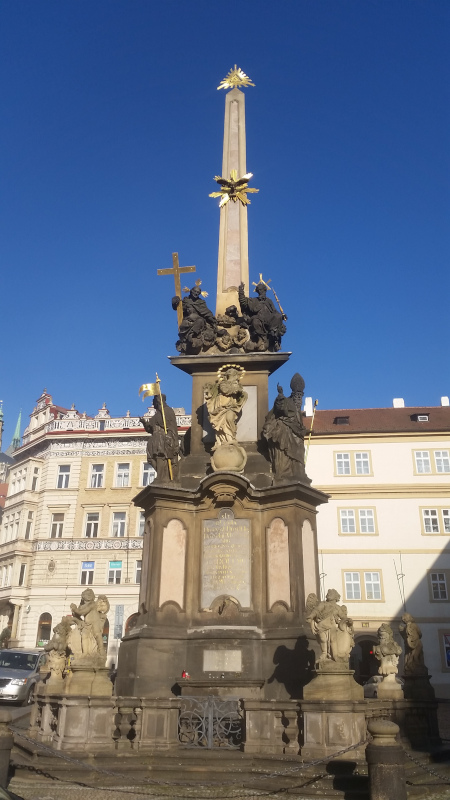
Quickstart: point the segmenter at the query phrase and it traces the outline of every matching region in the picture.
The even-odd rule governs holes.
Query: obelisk
[[[216,315],[223,314],[228,306],[235,305],[239,308],[238,291],[239,284],[243,282],[248,293],[249,286],[247,204],[239,201],[221,203],[220,216]],[[246,175],[246,137],[245,114],[245,95],[238,87],[253,85],[245,74],[235,66],[217,88],[232,89],[226,93],[223,150],[222,173],[223,179],[229,179],[234,170],[238,180]]]

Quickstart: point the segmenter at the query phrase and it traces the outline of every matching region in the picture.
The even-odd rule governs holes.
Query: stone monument
[[[435,694],[434,690],[430,683],[430,675],[424,660],[424,654],[422,640],[422,633],[420,628],[411,614],[405,612],[402,616],[402,621],[399,627],[400,633],[404,641],[405,650],[404,661],[404,695],[406,699],[430,700],[434,700]]]
[[[301,755],[312,758],[330,755],[338,749],[357,744],[365,739],[365,717],[363,708],[358,707],[358,701],[364,698],[363,688],[353,679],[354,672],[349,669],[349,657],[354,644],[353,621],[348,615],[346,606],[337,604],[341,597],[336,590],[330,588],[324,601],[319,601],[313,592],[306,600],[306,619],[321,648],[313,680],[304,687],[302,708],[304,719],[304,743]],[[364,744],[354,750],[356,756],[363,757]]]
[[[55,749],[90,750],[94,745],[96,750],[107,750],[111,747],[112,699],[112,685],[106,665],[106,654],[102,636],[109,605],[108,597],[101,594],[96,597],[92,588],[86,588],[82,593],[79,605],[71,603],[71,615],[67,615],[53,628],[53,637],[44,648],[48,653],[46,673],[41,670],[41,680],[37,687],[35,703],[31,713],[30,732],[37,741],[52,745]]]
[[[383,676],[383,680],[378,684],[377,691],[378,698],[383,699],[403,699],[403,693],[401,685],[396,679],[398,672],[398,664],[402,649],[395,641],[392,629],[387,623],[383,623],[378,630],[378,644],[374,646],[373,651],[376,658],[380,663],[378,673]]]
[[[288,361],[290,354],[281,349],[287,318],[273,289],[258,270],[254,298],[249,290],[247,215],[250,173],[246,173],[244,98],[242,88],[250,82],[237,67],[226,79],[226,105],[222,176],[216,176],[220,189],[212,195],[220,198],[219,260],[217,278],[217,304],[215,314],[207,307],[198,280],[183,299],[177,292],[171,305],[182,312],[173,366],[192,376],[192,423],[188,446],[177,463],[177,480],[156,480],[137,495],[135,504],[146,511],[139,620],[121,643],[115,687],[120,702],[118,731],[126,731],[139,705],[139,748],[177,748],[185,739],[195,741],[199,735],[188,709],[194,701],[204,714],[216,702],[235,703],[233,714],[245,716],[245,744],[241,745],[247,752],[298,752],[298,717],[303,688],[313,675],[316,641],[307,620],[307,597],[319,591],[315,511],[328,497],[312,487],[305,471],[301,404],[305,381],[296,373],[292,379],[289,398],[280,391],[270,414],[268,377]],[[350,641],[350,622],[343,617],[339,635]],[[120,734],[118,747],[127,747],[126,734]],[[147,428],[151,434],[155,417],[149,418]],[[149,459],[155,448],[149,441]]]

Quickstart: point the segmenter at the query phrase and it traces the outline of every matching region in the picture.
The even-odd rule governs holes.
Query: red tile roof
[[[429,432],[450,432],[450,406],[439,406],[437,407],[416,407],[392,408],[317,410],[314,419],[313,435],[330,434],[363,433],[377,432],[381,433],[414,432],[420,432],[425,434]],[[417,422],[417,415],[428,415],[428,422]],[[335,419],[348,417],[348,424],[337,424]],[[311,423],[311,417],[304,417],[304,424],[308,429]]]

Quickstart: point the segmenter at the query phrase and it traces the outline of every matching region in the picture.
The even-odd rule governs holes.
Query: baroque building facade
[[[398,627],[404,612],[412,614],[422,630],[425,659],[438,697],[450,697],[450,410],[448,397],[443,397],[438,407],[405,407],[402,398],[395,399],[392,408],[316,411],[306,471],[316,487],[329,495],[329,502],[321,507],[318,516],[318,544],[322,594],[325,588],[337,588],[354,624],[356,645],[351,656],[358,679],[364,680],[376,672],[378,665],[373,656],[372,649],[377,640],[377,630],[383,622],[391,623],[399,643]],[[308,398],[305,405],[305,425],[310,429],[313,411],[312,400]]]
[[[56,405],[45,389],[32,413],[20,447],[14,454],[0,536],[0,626],[11,628],[11,646],[29,647],[42,646],[50,639],[52,628],[78,599],[85,586],[92,586],[96,592],[109,595],[111,607],[103,638],[108,641],[108,661],[114,663],[121,636],[132,626],[137,612],[144,528],[143,516],[131,501],[138,491],[154,479],[155,471],[146,461],[146,434],[138,418],[128,415],[113,419],[104,406],[94,418]],[[191,418],[184,416],[184,409],[176,409],[181,436]]]
[[[446,397],[438,407],[410,408],[398,399],[390,409],[317,410],[307,454],[307,472],[314,486],[330,496],[318,512],[318,537],[322,595],[331,587],[338,590],[354,622],[355,640],[352,661],[358,679],[365,680],[378,669],[372,651],[380,624],[388,621],[397,632],[403,612],[412,613],[422,630],[426,661],[439,697],[450,697],[450,408]],[[155,477],[146,460],[146,434],[137,417],[112,418],[105,407],[93,418],[55,405],[46,390],[37,402],[9,473],[9,484],[0,536],[0,628],[11,627],[13,644],[22,647],[43,646],[55,625],[88,584],[109,597],[108,664],[114,663],[121,637],[133,624],[138,608],[144,527],[142,513],[132,504],[133,497]],[[192,418],[175,408],[180,438],[188,429]],[[311,428],[313,409],[311,397],[305,400],[305,427]]]

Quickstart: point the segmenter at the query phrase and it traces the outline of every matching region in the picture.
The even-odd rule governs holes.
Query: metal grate
[[[243,723],[243,716],[239,698],[224,698],[213,696],[205,696],[203,697],[183,697],[179,713],[178,740],[185,747],[212,749],[221,748],[238,749],[242,743]]]

